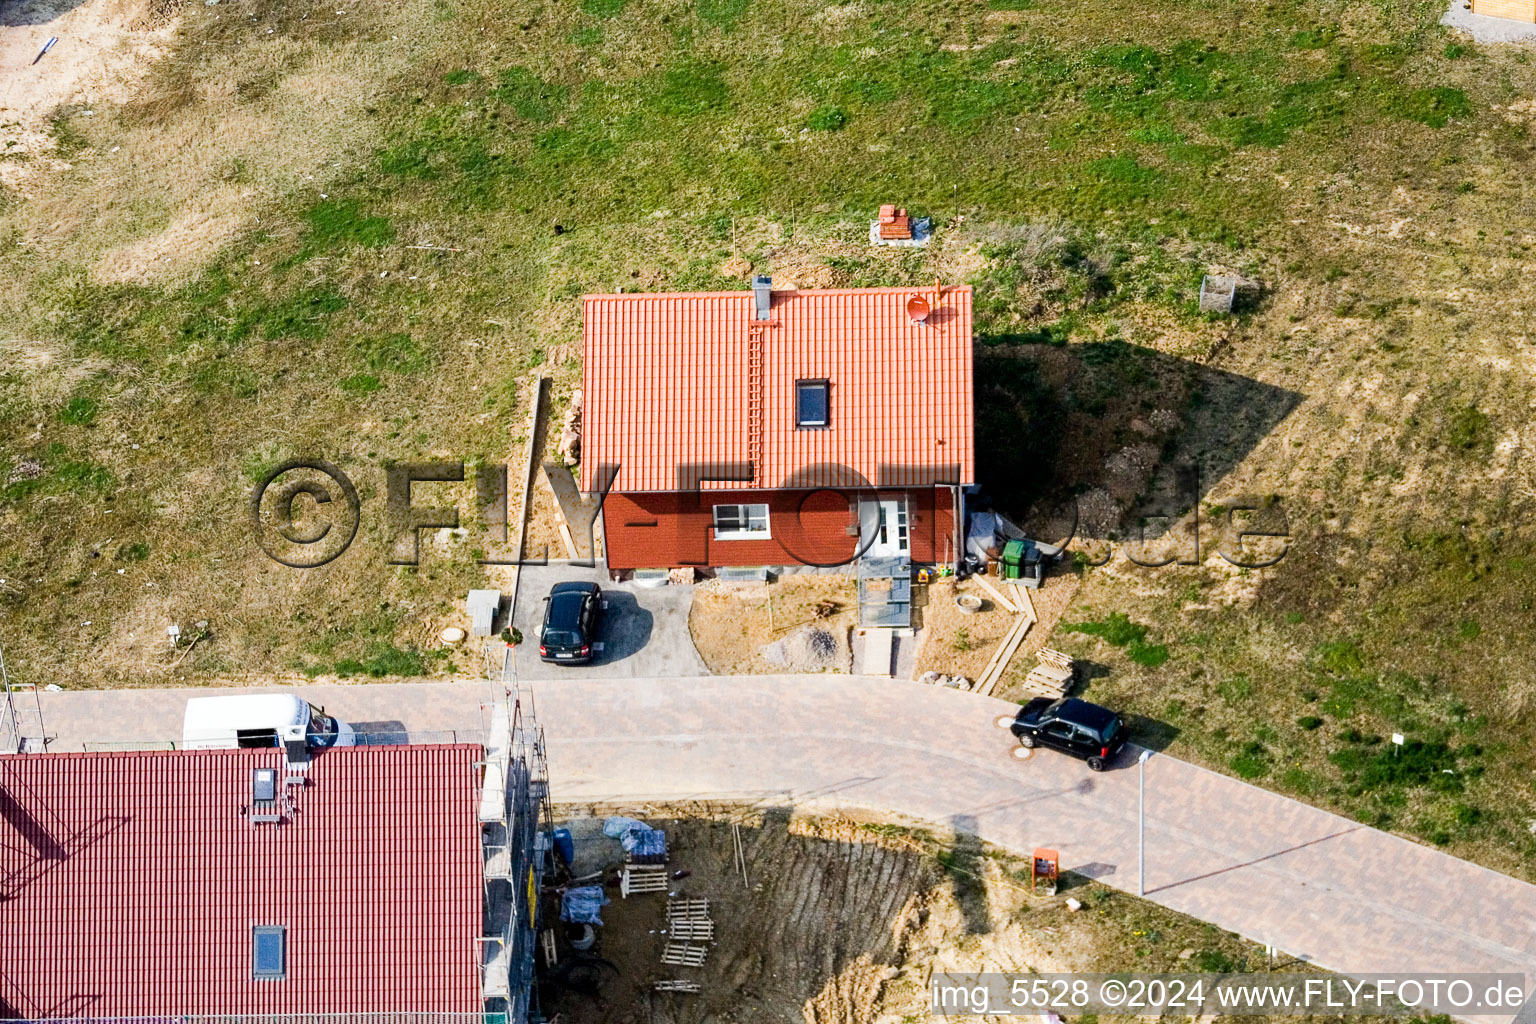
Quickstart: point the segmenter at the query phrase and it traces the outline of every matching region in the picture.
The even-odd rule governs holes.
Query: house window
[[[255,926],[253,930],[253,978],[279,980],[286,978],[285,928],[280,926]]]
[[[767,504],[745,504],[741,505],[715,505],[713,509],[715,540],[769,539],[769,513]]]
[[[829,382],[825,380],[804,380],[796,382],[796,417],[798,429],[808,429],[825,428],[829,423]]]

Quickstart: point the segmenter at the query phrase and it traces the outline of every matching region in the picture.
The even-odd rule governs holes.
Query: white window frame
[[[760,503],[745,504],[725,504],[712,506],[715,540],[764,540],[771,539],[769,519],[769,505]]]

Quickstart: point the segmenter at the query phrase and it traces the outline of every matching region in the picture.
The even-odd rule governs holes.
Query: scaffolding
[[[0,645],[0,692],[3,696],[3,704],[0,708],[0,754],[36,753],[45,751],[45,735],[40,700],[35,684],[15,684],[9,680],[2,643]]]
[[[509,645],[499,658],[487,651],[487,673],[496,692],[486,744],[480,815],[483,839],[485,928],[481,944],[482,991],[487,1014],[502,1014],[507,1024],[524,1024],[538,1012],[534,981],[537,932],[542,909],[539,899],[552,841],[545,739],[534,713],[532,692],[518,689],[513,650]]]

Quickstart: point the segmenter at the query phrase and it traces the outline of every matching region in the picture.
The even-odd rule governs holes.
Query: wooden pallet
[[[700,898],[673,898],[669,902],[667,911],[669,922],[673,922],[685,920],[704,921],[709,921],[709,900]]]
[[[654,982],[654,991],[693,994],[698,994],[702,989],[698,982],[685,979],[664,979]]]
[[[667,865],[626,865],[622,869],[620,883],[621,896],[627,898],[633,894],[667,891],[668,885]]]
[[[703,965],[707,957],[708,949],[704,946],[681,942],[668,942],[664,947],[661,957],[661,963],[670,965],[695,967]]]
[[[1030,671],[1025,680],[1025,689],[1045,696],[1063,697],[1071,689],[1074,677],[1073,661],[1069,656],[1057,651],[1042,648],[1037,654],[1040,663]]]
[[[707,920],[702,921],[685,919],[669,921],[668,934],[670,938],[682,941],[712,941],[714,937],[714,922]]]

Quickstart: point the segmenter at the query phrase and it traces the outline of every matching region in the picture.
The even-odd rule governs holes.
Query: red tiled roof
[[[476,940],[482,925],[482,863],[473,768],[481,748],[457,745],[334,749],[313,759],[290,821],[256,825],[239,812],[251,802],[253,768],[276,767],[281,792],[283,756],[279,750],[16,755],[0,757],[0,930],[6,955],[0,967],[0,1017],[482,1010]],[[252,927],[286,926],[287,977],[281,981],[252,979]]]
[[[677,491],[679,464],[754,462],[757,488],[778,488],[793,476],[798,487],[846,484],[818,466],[843,464],[878,486],[880,465],[958,465],[961,484],[974,482],[971,288],[948,286],[925,324],[913,324],[904,310],[914,292],[933,300],[933,287],[773,292],[771,326],[761,328],[760,387],[753,384],[753,292],[585,295],[584,300],[585,368],[581,488],[595,491],[598,466],[619,463],[616,491]],[[795,381],[826,378],[831,384],[831,424],[824,430],[795,429]],[[747,488],[751,482],[703,484],[707,488]]]

